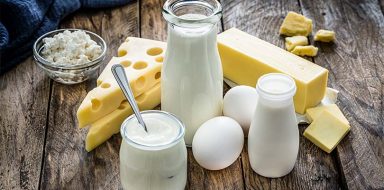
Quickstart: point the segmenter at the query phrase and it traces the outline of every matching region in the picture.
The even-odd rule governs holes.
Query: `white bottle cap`
[[[262,98],[270,100],[278,100],[276,101],[290,99],[295,95],[296,91],[296,85],[294,79],[288,75],[280,73],[272,73],[261,76],[259,79],[256,86],[256,89],[258,93]]]

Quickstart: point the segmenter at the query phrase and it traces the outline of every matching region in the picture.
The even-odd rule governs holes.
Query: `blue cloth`
[[[69,14],[81,8],[97,8],[119,6],[127,3],[131,0],[0,0],[0,75],[7,71],[19,63],[32,54],[32,48],[33,44],[38,37],[57,28],[62,19]]]

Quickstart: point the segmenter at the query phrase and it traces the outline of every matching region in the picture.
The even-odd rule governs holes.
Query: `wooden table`
[[[297,1],[269,0],[222,0],[223,16],[220,28],[225,30],[234,27],[238,28],[283,48],[283,38],[278,35],[279,26],[288,11],[296,11],[312,19],[314,23],[314,31],[325,28],[337,31],[337,41],[334,45],[316,44],[319,48],[319,55],[311,60],[329,70],[329,86],[340,90],[338,105],[351,123],[351,131],[331,154],[325,153],[301,135],[307,125],[300,125],[300,148],[297,162],[293,171],[285,177],[274,179],[264,178],[253,172],[249,164],[246,145],[237,161],[228,168],[218,171],[209,171],[200,167],[193,158],[191,150],[188,150],[188,178],[187,189],[345,189],[384,189],[384,18],[383,14],[384,0],[301,0]],[[96,85],[95,79],[76,85],[68,86],[52,81],[36,65],[31,57],[17,67],[0,77],[0,189],[121,189],[119,175],[119,150],[121,139],[120,135],[115,135],[107,142],[90,153],[86,152],[84,146],[86,130],[77,128],[76,110],[88,91]],[[140,0],[119,8],[98,10],[83,10],[71,15],[62,22],[61,28],[83,28],[100,34],[107,42],[109,48],[105,65],[111,57],[117,53],[117,47],[128,35],[160,40],[166,40],[166,24],[161,15],[162,0]]]

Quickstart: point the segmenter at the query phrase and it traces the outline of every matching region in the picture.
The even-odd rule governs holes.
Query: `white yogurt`
[[[216,43],[217,29],[216,24],[198,23],[194,23],[181,26],[169,24],[168,29],[167,49],[164,64],[162,70],[162,90],[161,105],[163,110],[173,113],[179,117],[186,126],[185,141],[187,145],[191,145],[193,137],[198,127],[206,121],[222,114],[223,82],[223,76],[221,64]],[[186,19],[195,20],[206,18],[206,16],[197,14],[186,14],[179,17]]]
[[[120,176],[122,185],[124,189],[150,190],[153,189],[165,190],[170,189],[184,189],[186,184],[187,176],[187,152],[185,147],[183,138],[184,132],[184,127],[175,117],[164,112],[156,111],[147,111],[142,114],[148,130],[148,133],[144,131],[143,127],[139,124],[134,116],[129,117],[122,125],[121,132],[123,138],[120,150]]]

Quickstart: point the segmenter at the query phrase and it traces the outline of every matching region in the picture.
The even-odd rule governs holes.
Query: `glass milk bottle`
[[[295,81],[288,75],[276,73],[272,73],[263,76],[259,79],[256,88],[258,95],[258,101],[251,124],[248,136],[248,152],[251,166],[254,171],[260,175],[273,178],[283,176],[289,173],[293,168],[296,161],[299,148],[299,134],[295,112],[293,101],[293,96],[295,95],[296,89]]]
[[[139,124],[134,114],[127,118],[123,123],[121,127],[121,134],[123,138],[120,149],[120,176],[122,185],[124,189],[128,190],[132,189],[137,190],[180,190],[185,189],[187,177],[187,152],[184,141],[184,127],[180,120],[171,114],[166,112],[150,110],[141,112],[149,132],[145,132],[144,128]]]
[[[221,17],[221,5],[215,0],[197,1],[199,0],[169,0],[164,4],[163,11],[163,15],[168,23],[167,49],[162,70],[161,109],[175,114],[186,126],[185,140],[186,144],[190,146],[194,135],[199,126],[206,121],[214,117],[222,114],[223,82],[223,76],[220,58],[218,52],[216,40],[218,30],[217,25]]]

